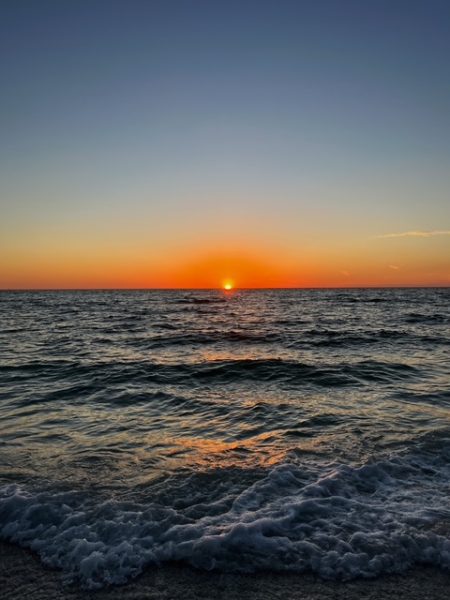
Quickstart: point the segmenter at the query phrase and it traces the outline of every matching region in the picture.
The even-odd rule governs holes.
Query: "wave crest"
[[[30,492],[12,484],[0,489],[0,536],[37,552],[46,564],[63,569],[68,580],[81,582],[84,586],[93,588],[112,583],[122,583],[140,573],[145,566],[170,561],[184,561],[198,568],[228,571],[287,570],[299,572],[312,571],[325,578],[348,579],[360,576],[370,577],[389,572],[400,572],[419,562],[450,568],[450,539],[433,532],[433,524],[450,519],[446,491],[450,468],[445,460],[427,455],[409,455],[356,466],[341,464],[306,465],[282,464],[272,470],[253,473],[253,482],[245,484],[246,478],[227,478],[223,472],[209,473],[214,485],[208,487],[200,474],[170,482],[162,495],[155,492],[153,500],[140,503],[96,499],[91,494],[77,492]]]

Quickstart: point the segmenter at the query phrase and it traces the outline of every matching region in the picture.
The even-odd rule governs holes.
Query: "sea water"
[[[182,561],[197,568],[233,572],[267,570],[312,571],[325,578],[345,579],[404,571],[418,562],[450,568],[450,289],[364,289],[358,290],[117,291],[6,292],[0,293],[0,537],[35,551],[46,565],[62,569],[66,579],[90,588],[125,582],[147,568],[157,568],[169,561]]]

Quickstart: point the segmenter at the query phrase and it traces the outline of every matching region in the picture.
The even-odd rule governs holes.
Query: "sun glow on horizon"
[[[232,281],[225,281],[223,285],[223,289],[227,291],[231,291],[234,287],[234,285]]]

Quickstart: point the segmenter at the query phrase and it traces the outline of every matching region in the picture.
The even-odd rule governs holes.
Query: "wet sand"
[[[118,586],[93,592],[84,590],[77,587],[64,585],[61,573],[43,567],[36,555],[12,545],[0,542],[0,597],[4,600],[192,600],[295,600],[393,600],[448,600],[450,591],[450,573],[431,568],[421,567],[402,575],[394,575],[372,580],[357,580],[343,583],[324,581],[312,575],[265,573],[250,575],[236,575],[201,572],[184,566],[168,566],[157,569],[152,568],[136,579],[123,586]]]

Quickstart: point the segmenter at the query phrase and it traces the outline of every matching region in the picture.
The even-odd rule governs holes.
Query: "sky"
[[[238,287],[328,287],[450,285],[450,3],[446,0],[226,0],[78,0],[4,0],[0,23],[0,288],[135,288],[220,287],[228,280]]]

